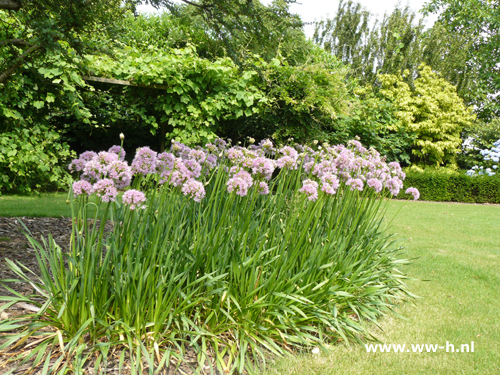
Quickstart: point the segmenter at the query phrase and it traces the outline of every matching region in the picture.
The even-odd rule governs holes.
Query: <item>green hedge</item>
[[[409,172],[404,182],[404,190],[398,195],[397,199],[412,199],[411,195],[405,195],[404,192],[408,187],[415,187],[419,189],[420,193],[420,200],[433,201],[467,202],[468,203],[500,203],[500,175],[471,177],[463,173],[454,173],[456,174],[433,172]]]

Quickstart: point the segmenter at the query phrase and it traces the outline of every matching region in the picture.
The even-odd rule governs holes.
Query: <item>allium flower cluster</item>
[[[122,146],[114,145],[108,151],[109,153],[113,153],[119,156],[119,160],[124,161],[125,159],[126,153]]]
[[[89,182],[84,180],[80,180],[73,183],[73,192],[75,196],[78,196],[84,194],[90,195],[92,192],[92,186]]]
[[[145,208],[145,205],[142,204],[146,202],[146,198],[144,193],[140,191],[133,189],[129,190],[128,190],[123,194],[122,198],[122,202],[127,205],[128,205],[131,210],[135,210],[137,208]]]
[[[307,179],[303,181],[303,185],[301,189],[299,191],[307,195],[307,196],[310,201],[316,201],[318,198],[318,184],[317,182],[310,179]]]
[[[184,195],[189,197],[193,199],[194,201],[199,202],[204,198],[206,194],[205,189],[203,183],[200,182],[194,179],[189,179],[183,186],[181,190]]]
[[[133,160],[132,165],[132,171],[136,174],[140,174],[144,176],[155,173],[155,169],[157,157],[157,153],[152,150],[148,147],[142,147],[137,149],[136,154]]]
[[[113,202],[117,198],[118,192],[112,180],[108,178],[97,181],[93,186],[93,192],[104,202]]]
[[[406,188],[405,194],[410,194],[412,195],[414,200],[418,200],[420,196],[418,189],[411,187],[407,189]]]

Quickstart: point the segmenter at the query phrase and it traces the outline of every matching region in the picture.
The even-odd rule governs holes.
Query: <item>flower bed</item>
[[[110,348],[127,348],[139,372],[144,365],[151,371],[173,361],[182,361],[187,346],[198,354],[199,371],[216,368],[223,373],[253,372],[270,355],[285,355],[297,348],[321,346],[341,340],[356,341],[372,338],[364,324],[391,310],[397,301],[409,294],[399,269],[398,250],[383,223],[385,196],[398,194],[403,185],[404,174],[397,163],[386,164],[377,152],[353,140],[347,145],[316,147],[295,145],[275,148],[269,140],[247,147],[231,147],[221,139],[203,148],[193,148],[174,142],[170,151],[158,154],[146,147],[138,149],[130,166],[124,161],[124,150],[120,145],[101,153],[85,152],[69,168],[81,176],[72,189],[75,218],[70,251],[64,254],[52,240],[43,245],[31,240],[37,248],[42,275],[33,295],[17,297],[42,308],[40,313],[16,319],[16,327],[50,327],[49,331],[40,331],[38,345],[25,353],[49,351],[60,354],[52,368],[61,367],[64,360],[72,358],[75,366],[86,362],[92,352],[99,358],[95,368],[105,368]],[[105,238],[101,228],[86,226],[90,194],[99,196],[98,211],[114,223],[113,232]],[[24,333],[14,333],[7,336],[10,346],[22,339]],[[9,263],[20,278],[31,283],[22,269]],[[414,199],[419,198],[417,189],[407,189]],[[5,332],[12,322],[1,322],[0,328]]]

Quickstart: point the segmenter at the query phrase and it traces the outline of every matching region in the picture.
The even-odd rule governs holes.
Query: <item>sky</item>
[[[335,14],[338,7],[339,1],[335,0],[297,0],[297,4],[292,4],[290,9],[292,13],[299,14],[303,22],[312,22],[331,17]],[[393,0],[357,0],[368,10],[374,14],[378,14],[380,19],[385,12],[390,13],[394,9],[396,4],[400,2],[401,4],[406,5],[405,1]],[[428,0],[412,0],[408,2],[410,8],[416,11],[420,10]],[[306,25],[304,29],[307,37],[312,37],[314,30],[314,25]],[[144,12],[150,12],[155,11],[153,7],[143,5],[139,7],[139,11]],[[432,26],[438,16],[432,15],[427,18],[427,26]],[[264,4],[269,4],[273,0],[260,0]]]

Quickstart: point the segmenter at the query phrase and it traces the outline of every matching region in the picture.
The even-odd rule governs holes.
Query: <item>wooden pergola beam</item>
[[[145,85],[135,84],[129,81],[123,80],[105,78],[92,76],[83,76],[82,78],[87,81],[105,83],[115,85],[117,85],[139,87],[158,89],[167,89],[168,87],[169,86],[155,84],[147,85]]]

